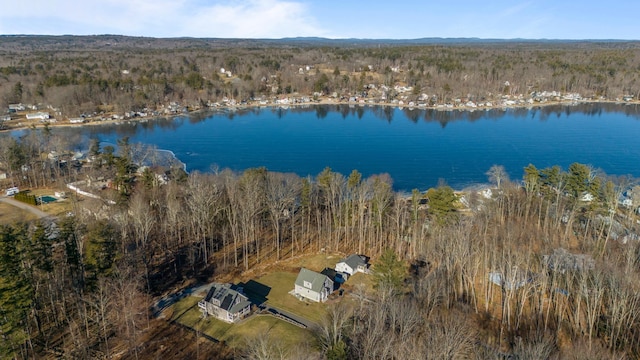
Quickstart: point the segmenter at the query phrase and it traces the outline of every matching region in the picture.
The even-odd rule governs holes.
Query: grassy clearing
[[[256,338],[259,334],[267,334],[272,338],[282,342],[288,348],[295,346],[311,338],[311,334],[309,331],[290,324],[268,315],[255,315],[238,324],[230,325],[216,319],[210,317],[201,321],[201,331],[210,335],[217,334],[219,339],[225,341],[229,346],[237,348],[242,347],[248,339]]]
[[[365,293],[374,293],[373,282],[373,276],[370,274],[366,274],[358,272],[352,276],[344,283],[342,287],[348,290],[353,291],[359,288],[363,289]]]
[[[333,268],[338,261],[345,256],[338,254],[315,254],[279,262],[276,266],[268,268],[266,275],[253,277],[247,276],[243,282],[236,278],[236,283],[243,286],[246,294],[256,303],[265,302],[269,305],[303,317],[314,322],[319,322],[326,313],[327,304],[299,300],[289,293],[293,288],[300,266],[316,271],[320,271],[326,267]],[[191,296],[181,300],[172,307],[170,318],[175,321],[190,327],[219,340],[224,341],[231,347],[240,348],[245,344],[246,340],[265,333],[290,348],[309,341],[313,338],[311,332],[268,315],[253,315],[249,318],[237,324],[229,324],[211,317],[203,319],[196,303],[203,298],[196,296]],[[357,274],[348,279],[346,286],[352,291],[357,286],[362,287],[366,291],[372,291],[371,275]]]
[[[267,296],[267,303],[271,306],[285,310],[308,319],[318,323],[326,312],[326,308],[325,304],[301,301],[289,293],[294,288],[294,284],[298,273],[282,272],[274,272],[260,278],[256,281],[271,288]]]
[[[192,315],[190,311],[194,310],[199,314],[199,310],[197,304],[201,299],[197,297],[187,296],[174,304],[171,308],[170,320],[177,321],[182,323],[184,321],[190,320]]]
[[[171,319],[177,322],[190,327],[219,340],[224,341],[230,346],[236,348],[242,347],[245,343],[247,339],[255,338],[260,334],[266,333],[270,335],[272,339],[277,339],[283,343],[286,347],[291,348],[312,338],[311,334],[308,330],[302,329],[273,317],[265,315],[253,315],[249,318],[236,324],[229,324],[211,317],[203,319],[197,304],[200,299],[199,297],[187,297],[174,304],[172,309],[173,313]]]
[[[49,214],[54,216],[58,216],[63,215],[71,211],[73,207],[72,203],[73,201],[72,196],[76,196],[74,194],[70,194],[68,199],[58,199],[57,201],[46,204],[39,205],[38,208],[43,211]],[[31,191],[31,195],[40,196],[46,196],[44,195],[54,196],[56,189],[35,189]]]
[[[5,225],[14,224],[23,221],[28,222],[37,219],[35,215],[29,212],[5,203],[0,203],[0,224]]]

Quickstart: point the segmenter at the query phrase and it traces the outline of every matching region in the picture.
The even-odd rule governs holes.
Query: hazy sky
[[[409,39],[425,37],[454,37],[556,39],[640,39],[640,22],[636,19],[640,11],[640,1],[634,0],[534,0],[530,1],[426,0],[366,1],[344,0],[0,0],[0,34],[70,34],[79,35],[112,34],[159,37],[174,37],[275,38],[305,36],[315,36],[333,38],[378,38]]]

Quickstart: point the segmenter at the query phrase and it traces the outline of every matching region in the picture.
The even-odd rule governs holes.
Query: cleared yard
[[[327,306],[336,301],[356,302],[355,298],[348,296],[331,299],[326,303],[317,303],[310,301],[301,301],[289,293],[293,290],[300,266],[316,271],[320,271],[326,267],[333,268],[337,262],[344,257],[338,254],[315,254],[279,262],[276,266],[270,268],[271,272],[259,277],[252,278],[248,276],[245,281],[235,280],[236,284],[242,286],[246,295],[256,304],[264,303],[269,306],[286,311],[314,322],[319,323],[327,311]],[[262,334],[267,334],[287,347],[292,348],[303,343],[314,343],[314,338],[311,332],[269,315],[255,314],[237,324],[229,324],[211,317],[203,319],[201,312],[197,305],[202,296],[188,296],[173,305],[169,316],[172,320],[219,340],[224,341],[230,346],[236,348],[242,348],[248,340]],[[366,292],[371,291],[372,287],[370,275],[358,273],[351,277],[343,286],[345,290],[355,292],[357,287]]]
[[[73,211],[74,194],[71,194],[69,198],[63,199],[58,199],[53,196],[56,190],[44,188],[46,189],[39,189],[27,190],[29,194],[37,197],[43,197],[48,200],[37,206],[35,206],[24,204],[24,206],[32,207],[51,216],[63,216]],[[22,221],[28,222],[37,219],[37,216],[30,212],[12,205],[2,203],[4,204],[0,204],[0,224],[10,224]]]
[[[56,216],[60,216],[65,214],[73,210],[73,199],[72,197],[76,194],[69,194],[69,198],[65,199],[59,199],[53,202],[46,203],[38,206],[39,209],[51,215]],[[35,189],[30,192],[37,197],[42,196],[52,196],[58,190],[50,189]]]
[[[359,272],[349,278],[341,287],[345,289],[351,291],[355,291],[360,288],[366,293],[374,293],[373,282],[373,276],[370,274],[366,274]]]
[[[0,224],[5,225],[14,224],[22,221],[26,222],[38,219],[35,215],[25,210],[20,209],[9,204],[4,203],[0,203]]]
[[[295,281],[297,277],[297,273],[283,272],[274,272],[261,277],[255,281],[271,288],[267,296],[267,304],[290,312],[318,323],[326,312],[326,305],[321,303],[317,303],[309,301],[301,301],[289,293],[293,290]]]
[[[268,315],[253,315],[247,319],[235,324],[229,324],[209,316],[205,319],[202,318],[202,314],[196,303],[202,298],[189,296],[174,304],[172,320],[187,326],[202,333],[210,336],[221,341],[225,341],[229,346],[237,348],[242,347],[248,339],[254,338],[261,334],[266,334],[270,335],[272,339],[277,339],[283,343],[286,347],[291,347],[306,342],[310,341],[313,337],[309,331],[290,324]]]

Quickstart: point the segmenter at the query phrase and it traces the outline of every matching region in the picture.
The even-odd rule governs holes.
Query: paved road
[[[0,201],[19,208],[30,212],[39,218],[39,219],[51,216],[35,207],[16,200],[10,197],[2,196],[4,197],[0,197]]]
[[[263,309],[274,315],[280,315],[284,317],[288,318],[298,323],[304,325],[308,329],[314,328],[317,324],[305,318],[291,313],[284,310],[267,305],[265,305]]]
[[[156,301],[153,305],[151,309],[153,311],[154,317],[158,317],[162,312],[165,309],[171,306],[178,301],[188,296],[200,293],[204,293],[203,297],[205,296],[211,285],[212,284],[205,284],[192,287],[185,289],[173,294],[168,295]]]

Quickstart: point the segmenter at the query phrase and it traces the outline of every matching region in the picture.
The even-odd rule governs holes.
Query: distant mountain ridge
[[[356,38],[334,39],[318,37],[292,37],[277,39],[210,38],[193,38],[189,37],[163,38],[142,37],[104,34],[105,35],[0,35],[0,51],[34,51],[74,49],[110,49],[117,48],[121,49],[132,48],[155,49],[178,48],[208,48],[241,47],[305,46],[356,47],[405,46],[432,45],[444,45],[471,46],[486,45],[490,46],[501,45],[547,45],[551,46],[564,45],[587,45],[601,47],[640,47],[640,41],[609,39],[611,40],[593,40],[589,39],[579,40],[549,39],[521,39],[447,38],[434,37],[410,39],[370,39]]]

